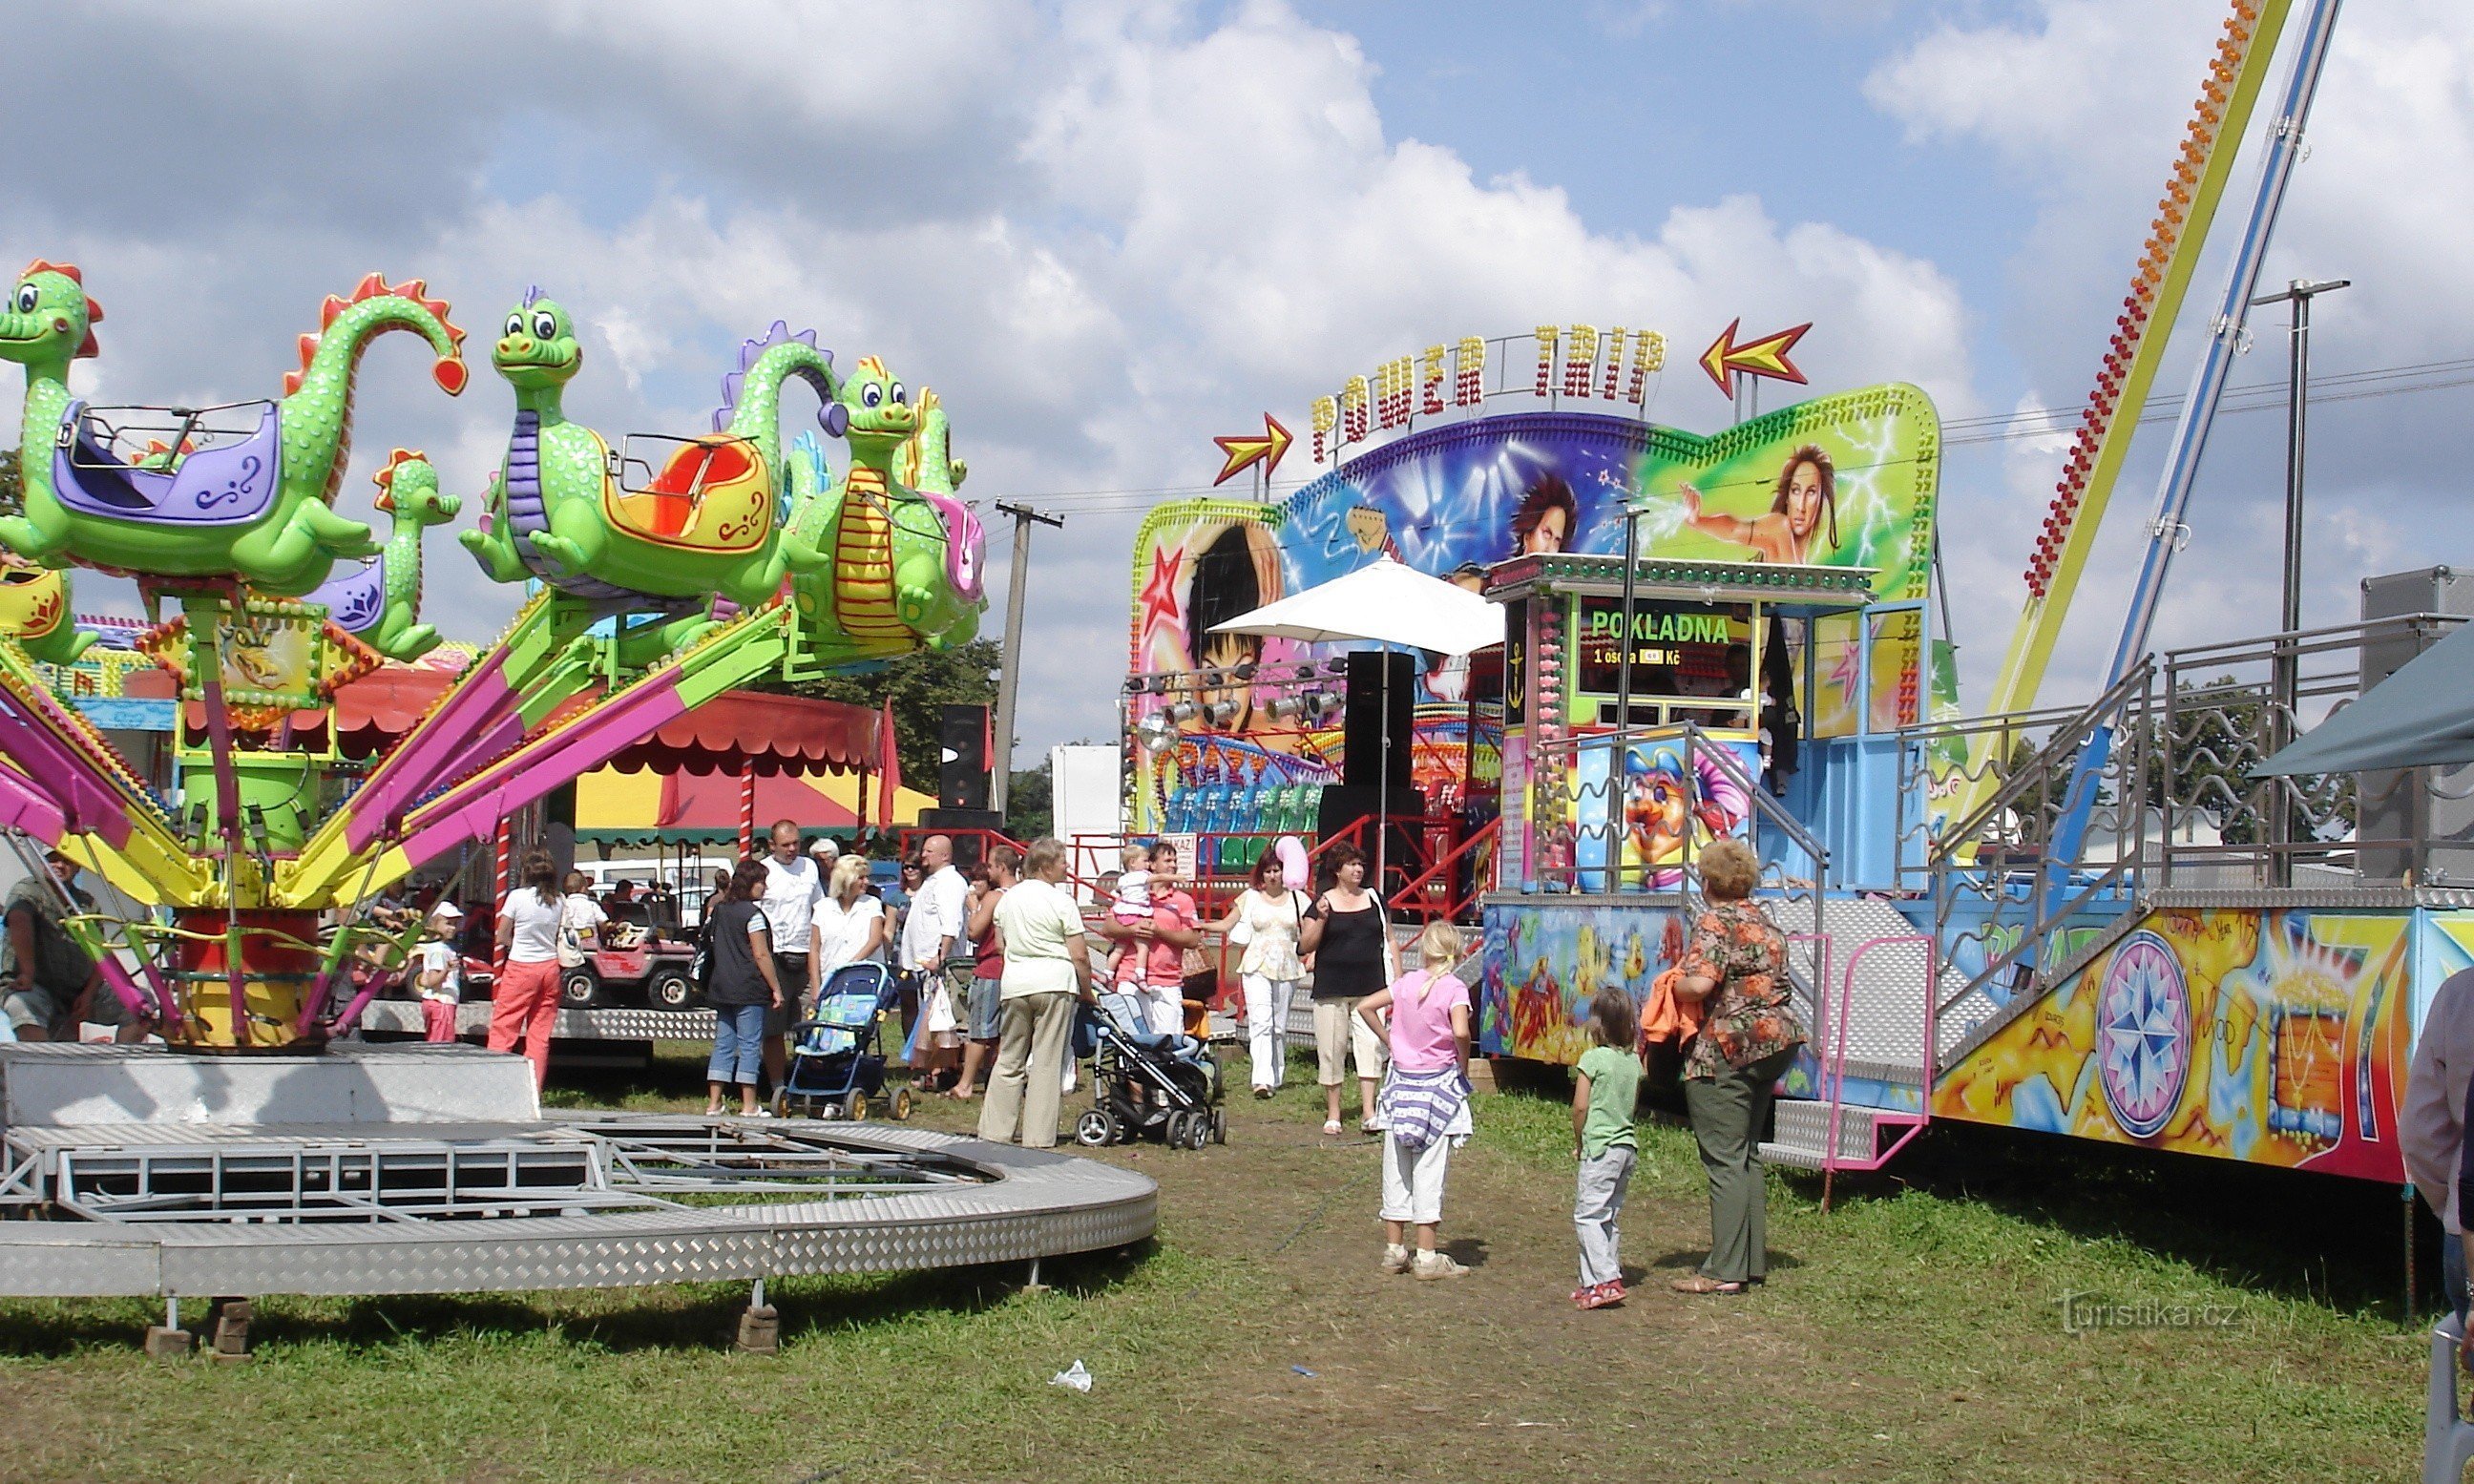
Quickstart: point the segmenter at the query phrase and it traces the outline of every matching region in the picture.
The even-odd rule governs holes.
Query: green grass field
[[[1145,1251],[1049,1264],[1050,1293],[1023,1295],[1020,1268],[771,1284],[785,1336],[778,1358],[733,1355],[727,1346],[746,1292],[711,1286],[516,1297],[260,1302],[252,1364],[150,1363],[136,1350],[152,1305],[118,1302],[0,1304],[0,1477],[26,1483],[211,1477],[255,1480],[994,1480],[1569,1479],[1583,1474],[1888,1480],[2366,1480],[2413,1476],[2427,1323],[2403,1316],[2401,1223],[2394,1191],[2316,1178],[2111,1155],[2055,1141],[1941,1129],[1884,1178],[1842,1183],[1826,1216],[1815,1179],[1772,1174],[1772,1281],[1743,1299],[1685,1299],[1664,1284],[1700,1255],[1707,1219],[1689,1134],[1660,1119],[1645,1123],[1624,1249],[1641,1285],[1622,1309],[1573,1311],[1567,1114],[1552,1090],[1488,1095],[1452,1174],[1444,1238],[1476,1271],[1449,1284],[1377,1276],[1373,1146],[1319,1136],[1319,1100],[1295,1085],[1273,1103],[1233,1102],[1230,1145],[1199,1153],[1118,1152],[1163,1185],[1159,1238]],[[697,1097],[697,1064],[672,1053],[646,1075],[592,1081],[569,1105],[681,1107]],[[2135,1306],[2187,1326],[2066,1328],[2064,1296]],[[1099,1377],[1087,1397],[1047,1383],[1078,1357]],[[960,1128],[966,1110],[937,1102],[929,1121]]]

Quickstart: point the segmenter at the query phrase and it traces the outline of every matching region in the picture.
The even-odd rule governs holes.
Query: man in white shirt
[[[2462,1235],[2465,1213],[2458,1196],[2469,1084],[2474,1083],[2474,969],[2452,975],[2437,990],[2417,1034],[2400,1122],[2402,1153],[2407,1175],[2443,1225],[2443,1273],[2449,1303],[2461,1317],[2466,1312],[2466,1265]]]
[[[770,830],[770,852],[764,860],[766,882],[760,907],[765,918],[772,961],[781,992],[780,1003],[767,1010],[762,1061],[770,1086],[781,1087],[787,1074],[787,1037],[789,1027],[806,1015],[816,908],[825,895],[822,873],[803,850],[800,826],[786,817],[776,822]]]
[[[917,1013],[925,1022],[915,1039],[914,1067],[938,1067],[958,1061],[959,1008],[966,1003],[971,959],[965,935],[968,885],[952,864],[952,840],[943,835],[932,835],[923,841],[919,855],[924,879],[912,895],[903,930],[900,962],[917,976]]]

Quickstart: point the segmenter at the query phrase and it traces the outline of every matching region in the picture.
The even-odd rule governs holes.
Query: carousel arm
[[[284,906],[303,908],[326,905],[348,880],[373,889],[400,879],[421,864],[463,842],[490,838],[500,820],[599,765],[716,694],[778,667],[784,657],[788,609],[777,604],[743,617],[592,708],[531,736],[446,792],[402,812],[399,829],[366,818],[350,849],[330,849],[313,857],[309,850],[278,876],[276,897]],[[372,792],[366,785],[352,802],[357,805]]]

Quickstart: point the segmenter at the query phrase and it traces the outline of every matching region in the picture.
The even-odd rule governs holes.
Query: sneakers
[[[1465,1276],[1469,1270],[1442,1252],[1419,1252],[1415,1257],[1412,1267],[1413,1276],[1419,1280],[1436,1280]]]
[[[1410,1271],[1412,1259],[1410,1251],[1405,1245],[1386,1245],[1379,1266],[1379,1271],[1386,1275],[1398,1275]]]

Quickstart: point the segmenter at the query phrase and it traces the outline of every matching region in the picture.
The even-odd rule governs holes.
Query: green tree
[[[19,451],[15,450],[0,450],[0,516],[17,516],[23,514],[23,488]]]
[[[947,705],[993,706],[1003,650],[993,640],[979,640],[947,652],[921,650],[893,659],[873,671],[829,675],[787,687],[793,693],[878,708],[890,701],[903,783],[908,787],[934,792],[939,766],[941,709]]]
[[[1007,833],[1016,839],[1029,841],[1054,833],[1053,795],[1053,778],[1049,760],[1044,757],[1036,767],[1011,772],[1007,818]]]

